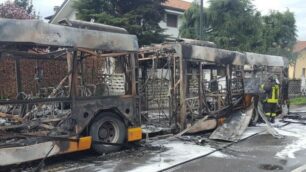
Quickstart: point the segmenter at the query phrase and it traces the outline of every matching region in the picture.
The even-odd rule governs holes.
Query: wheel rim
[[[112,143],[116,143],[118,141],[119,137],[119,128],[118,124],[112,121],[105,121],[99,128],[98,135],[100,140],[104,142]]]

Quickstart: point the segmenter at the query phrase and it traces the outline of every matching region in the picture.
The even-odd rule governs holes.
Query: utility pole
[[[200,0],[200,40],[203,40],[203,0]]]

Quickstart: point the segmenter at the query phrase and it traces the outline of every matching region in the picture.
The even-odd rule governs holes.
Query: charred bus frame
[[[143,81],[146,82],[152,74],[147,74],[148,68],[152,68],[150,72],[158,72],[157,69],[169,71],[167,83],[168,89],[167,97],[169,105],[168,105],[170,124],[175,124],[181,131],[205,116],[209,116],[214,118],[213,123],[207,130],[216,128],[217,123],[217,119],[226,116],[226,112],[243,108],[243,97],[244,93],[243,88],[243,78],[244,54],[237,52],[229,51],[201,45],[194,45],[186,43],[168,43],[170,44],[157,45],[141,49],[139,61]],[[204,76],[208,71],[212,73],[211,71],[223,73],[225,88],[222,89],[217,85],[216,91],[209,93],[207,88],[209,83],[213,78],[209,78],[209,81],[205,81]],[[209,99],[218,104],[215,108],[210,108],[208,104]],[[144,90],[142,102],[146,102],[147,96]],[[144,105],[142,110],[146,111],[150,108]],[[238,88],[234,91],[232,90]]]
[[[18,93],[21,91],[20,66],[19,59],[49,60],[60,60],[64,63],[66,59],[68,68],[67,74],[64,78],[52,91],[46,98],[33,98],[25,100],[20,99],[12,100],[0,100],[0,105],[10,107],[28,107],[19,114],[7,113],[10,108],[1,113],[2,117],[11,119],[14,118],[18,119],[18,125],[6,126],[1,127],[1,138],[7,140],[13,137],[17,137],[27,141],[30,138],[35,138],[35,142],[28,141],[23,143],[19,146],[14,143],[10,146],[9,144],[3,145],[4,147],[0,149],[1,161],[0,165],[6,165],[20,163],[58,154],[84,150],[91,148],[91,145],[99,153],[117,150],[126,142],[130,142],[140,140],[142,136],[140,116],[138,111],[139,101],[137,90],[137,57],[138,45],[136,36],[123,33],[121,28],[116,34],[116,28],[110,28],[115,32],[108,32],[101,30],[92,30],[47,24],[41,21],[29,20],[18,20],[0,19],[0,32],[1,52],[2,56],[10,54],[12,59],[16,59],[16,73]],[[83,73],[84,61],[89,58],[98,59],[112,58],[116,63],[113,65],[121,64],[120,72],[124,75],[126,80],[123,83],[124,93],[117,95],[94,95],[92,90],[89,95],[79,89],[84,86]],[[68,109],[72,110],[61,119],[46,119],[52,122],[55,126],[47,125],[43,123],[43,119],[39,119],[36,115],[30,117],[42,107],[54,105],[68,106]],[[55,97],[58,90],[63,88],[69,80],[68,90],[69,90],[67,97]],[[41,127],[48,130],[42,132],[36,132]],[[38,53],[33,51],[33,49],[45,50]],[[92,24],[82,22],[82,26],[87,24],[88,28]],[[27,129],[34,129],[35,132],[31,132]],[[103,28],[104,26],[95,25],[95,27],[99,27]],[[105,77],[110,77],[113,75],[109,74]]]

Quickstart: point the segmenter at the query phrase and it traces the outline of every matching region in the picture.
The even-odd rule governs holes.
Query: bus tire
[[[93,142],[92,146],[93,150],[100,154],[113,152],[118,151],[122,148],[122,145],[106,145],[100,142],[102,142],[124,144],[126,139],[127,132],[127,128],[122,120],[119,116],[114,113],[110,112],[102,112],[104,113],[97,116],[97,117],[92,120],[94,120],[90,127],[89,133],[93,140]]]

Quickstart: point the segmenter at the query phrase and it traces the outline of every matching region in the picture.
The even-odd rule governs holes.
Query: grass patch
[[[296,97],[298,98],[294,98],[290,99],[290,104],[293,105],[306,105],[306,97]]]

